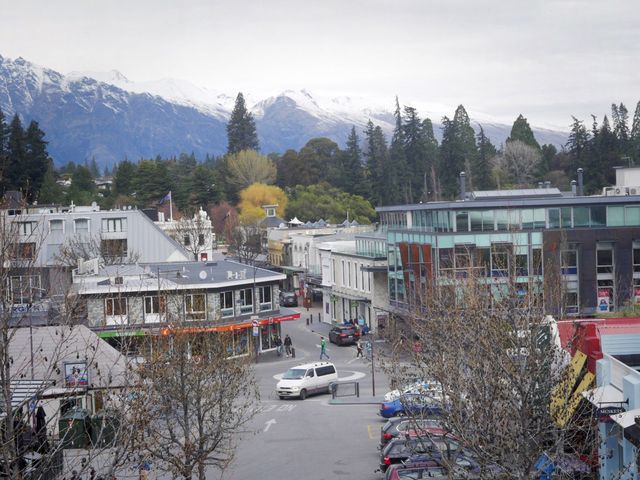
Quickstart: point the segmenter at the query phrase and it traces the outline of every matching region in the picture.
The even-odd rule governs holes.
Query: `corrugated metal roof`
[[[502,190],[472,191],[470,195],[472,199],[512,198],[518,198],[561,197],[562,195],[561,191],[556,188],[538,188],[534,189],[524,189]]]

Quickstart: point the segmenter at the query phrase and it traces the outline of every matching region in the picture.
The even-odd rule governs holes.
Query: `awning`
[[[624,429],[633,426],[631,425],[636,425],[635,420],[636,417],[640,417],[640,409],[636,409],[617,414],[611,415],[610,418]]]
[[[582,396],[589,401],[596,407],[598,408],[605,405],[612,404],[621,403],[625,401],[623,397],[623,392],[609,384],[582,392]]]
[[[332,295],[339,298],[344,298],[351,301],[354,301],[370,303],[372,301],[371,300],[365,297],[353,295],[347,293],[339,292],[332,290]]]

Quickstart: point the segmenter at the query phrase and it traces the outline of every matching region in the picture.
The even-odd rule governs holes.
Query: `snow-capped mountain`
[[[202,159],[206,154],[219,155],[226,150],[226,124],[235,101],[235,95],[203,88],[184,80],[167,79],[140,82],[132,81],[116,70],[108,72],[74,72],[64,75],[53,70],[35,65],[21,58],[13,60],[0,56],[0,109],[8,118],[17,112],[24,121],[36,120],[46,133],[50,153],[58,165],[70,161],[83,162],[94,157],[100,165],[112,164],[125,158],[133,160],[176,155],[182,152],[193,152]],[[255,118],[262,152],[283,152],[290,148],[299,149],[311,138],[325,136],[343,145],[353,125],[361,133],[369,119],[389,133],[393,130],[392,98],[388,105],[376,104],[365,98],[316,96],[305,90],[286,90],[281,94],[261,99],[245,93],[245,99]],[[495,144],[501,144],[509,136],[510,126],[483,117],[482,124],[485,131]],[[440,134],[439,121],[446,110],[444,106],[411,104],[420,112],[420,116],[433,119],[436,135]],[[539,142],[560,145],[566,143],[566,133],[533,128]]]

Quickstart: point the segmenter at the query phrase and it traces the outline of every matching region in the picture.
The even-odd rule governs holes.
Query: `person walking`
[[[284,341],[285,350],[287,358],[288,357],[292,355],[291,347],[292,349],[292,341],[289,335],[287,333],[284,340]]]
[[[324,356],[328,359],[330,359],[329,355],[326,352],[326,340],[321,335],[320,348],[320,361]]]
[[[277,355],[279,358],[282,354],[282,341],[280,337],[281,336],[276,336],[274,342],[276,346]]]
[[[363,348],[360,340],[359,338],[356,344],[357,353],[356,358],[361,357],[362,359],[363,355]]]

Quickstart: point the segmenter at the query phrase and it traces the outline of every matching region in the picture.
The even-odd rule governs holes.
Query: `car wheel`
[[[307,391],[304,389],[300,391],[300,400],[305,400],[307,396]]]

